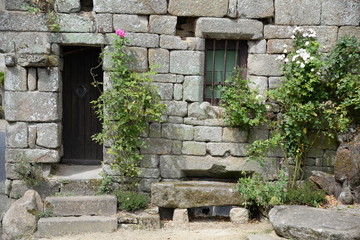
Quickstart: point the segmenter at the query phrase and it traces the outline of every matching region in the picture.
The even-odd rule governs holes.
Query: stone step
[[[235,184],[231,183],[204,181],[181,181],[179,182],[164,182],[152,184],[151,191],[151,200],[154,205],[164,208],[189,208],[209,206],[238,206],[242,205],[242,199],[239,193],[235,188]]]
[[[41,218],[38,223],[38,233],[39,237],[47,237],[64,235],[71,234],[91,233],[96,232],[114,232],[117,228],[117,216],[82,216],[80,217],[59,217],[45,218]]]
[[[110,215],[115,215],[117,212],[117,200],[115,196],[106,195],[108,196],[76,196],[54,197],[47,197],[45,200],[45,211],[51,212],[53,216],[70,216],[93,215],[101,216]]]

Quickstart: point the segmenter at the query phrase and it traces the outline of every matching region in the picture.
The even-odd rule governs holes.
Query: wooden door
[[[63,47],[63,59],[64,63],[63,70],[63,135],[64,155],[62,159],[62,163],[68,163],[86,165],[96,165],[101,163],[103,156],[102,146],[92,140],[90,136],[101,131],[101,124],[97,118],[94,110],[91,101],[97,99],[100,94],[100,90],[92,85],[93,79],[90,73],[90,69],[99,65],[99,55],[102,49],[93,47],[88,47],[71,46],[67,47]],[[92,72],[97,75],[97,81],[103,82],[103,78],[102,65]]]

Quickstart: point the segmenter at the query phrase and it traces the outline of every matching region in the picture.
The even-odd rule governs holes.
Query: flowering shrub
[[[113,156],[111,167],[117,171],[120,177],[121,183],[134,183],[139,175],[139,161],[143,158],[138,149],[145,146],[144,142],[139,136],[148,127],[148,122],[155,121],[160,121],[164,107],[160,102],[160,98],[148,75],[150,73],[142,74],[132,72],[129,68],[129,64],[132,60],[129,55],[124,52],[124,45],[128,44],[128,39],[125,37],[126,33],[122,30],[117,30],[116,33],[119,37],[115,39],[114,48],[114,52],[110,53],[111,59],[113,66],[110,72],[110,88],[103,92],[99,98],[93,102],[98,116],[102,123],[102,132],[93,136],[93,139],[102,144],[107,143],[110,147],[107,153]]]

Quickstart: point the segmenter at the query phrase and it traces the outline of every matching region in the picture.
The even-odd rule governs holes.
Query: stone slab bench
[[[154,205],[164,208],[179,208],[181,209],[208,206],[240,206],[243,202],[240,195],[236,189],[234,183],[230,183],[206,181],[181,181],[179,182],[168,182],[154,183],[151,188],[151,200]]]

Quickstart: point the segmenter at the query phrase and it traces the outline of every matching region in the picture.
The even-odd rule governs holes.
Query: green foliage
[[[147,206],[148,200],[146,195],[145,194],[131,191],[117,191],[115,194],[117,198],[118,204],[118,209],[128,211],[134,211],[145,208]]]
[[[5,77],[4,72],[0,72],[0,86],[3,86],[4,84]]]
[[[326,194],[324,190],[321,190],[316,187],[312,182],[306,180],[305,184],[296,187],[291,189],[287,192],[286,203],[291,204],[306,205],[315,207],[319,207],[320,205],[326,201]]]
[[[139,148],[145,147],[145,143],[139,136],[148,126],[148,122],[156,121],[160,121],[164,109],[164,105],[160,103],[160,97],[157,93],[156,88],[151,84],[152,80],[148,77],[150,73],[145,73],[141,74],[132,72],[129,68],[129,63],[133,60],[124,51],[123,46],[129,42],[125,37],[117,37],[113,46],[115,51],[109,53],[113,66],[110,73],[110,87],[104,91],[98,99],[92,102],[96,110],[98,117],[102,123],[102,132],[92,136],[94,140],[102,144],[106,143],[112,145],[107,152],[115,158],[111,164],[113,169],[117,170],[123,183],[131,179],[136,179],[139,175],[139,161],[143,158],[139,152]]]
[[[54,0],[26,0],[27,4],[29,4],[25,7],[27,8],[28,12],[36,14],[43,12],[47,13],[46,14],[47,25],[51,31],[59,32],[60,31],[60,27],[58,17],[57,19],[57,14],[54,9]]]
[[[234,77],[227,81],[227,85],[222,89],[223,92],[221,96],[222,104],[226,111],[226,115],[225,118],[227,123],[232,127],[237,127],[243,130],[249,130],[251,126],[256,126],[263,123],[267,120],[265,116],[266,110],[265,106],[263,103],[265,99],[262,95],[259,95],[257,91],[250,89],[249,85],[252,84],[248,79],[243,79],[241,73],[241,72],[238,68],[234,73]]]
[[[47,210],[42,211],[38,212],[37,211],[37,216],[40,218],[48,218],[53,217],[53,213]]]
[[[27,186],[31,188],[36,186],[40,184],[41,182],[45,180],[41,166],[39,166],[39,164],[31,162],[30,160],[23,155],[18,155],[16,159],[16,163],[14,165],[14,170],[18,175],[20,179],[24,181]]]
[[[271,205],[276,205],[284,203],[286,199],[286,195],[288,180],[288,175],[282,168],[275,177],[277,181],[267,181],[260,175],[255,173],[253,176],[246,176],[239,179],[237,186],[237,188],[241,196],[244,201],[244,206],[248,208],[254,206],[263,207],[265,208]]]
[[[99,194],[112,194],[113,190],[113,188],[112,177],[103,172],[101,172],[100,175],[102,178],[102,180],[99,189]]]

